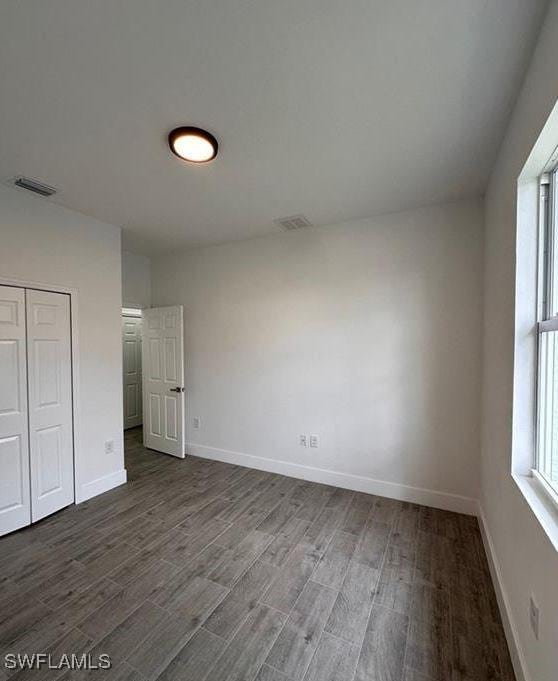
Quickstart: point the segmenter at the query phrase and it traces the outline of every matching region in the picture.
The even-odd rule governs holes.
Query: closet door
[[[124,429],[135,427],[142,424],[142,336],[142,317],[122,316],[123,347],[123,384],[124,406]]]
[[[36,521],[74,502],[71,368],[70,307],[68,295],[35,290],[27,290],[27,342],[30,458],[31,484],[31,521]]]
[[[0,536],[30,524],[29,454],[28,443],[27,400],[25,294],[23,289],[0,286]]]

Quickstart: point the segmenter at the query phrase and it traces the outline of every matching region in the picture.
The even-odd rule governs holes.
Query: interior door
[[[0,286],[0,536],[29,524],[31,520],[30,502],[27,398],[25,289]]]
[[[123,385],[124,407],[124,429],[135,427],[142,424],[142,353],[141,349],[142,339],[142,317],[123,315],[122,320],[123,348]]]
[[[70,308],[69,295],[28,289],[26,293],[27,299],[27,345],[30,461],[31,483],[31,518],[34,522],[74,502],[72,412]]]
[[[142,349],[144,445],[149,448],[179,457],[184,458],[185,447],[184,438],[184,365],[183,342],[183,306],[172,306],[143,310],[143,338]]]

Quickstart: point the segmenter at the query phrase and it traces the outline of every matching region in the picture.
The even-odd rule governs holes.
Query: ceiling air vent
[[[303,215],[297,215],[274,220],[275,224],[276,224],[286,231],[290,231],[299,229],[311,226],[311,222]]]
[[[32,179],[21,176],[15,178],[14,183],[17,186],[43,196],[47,197],[51,196],[56,193],[56,189],[47,185]]]

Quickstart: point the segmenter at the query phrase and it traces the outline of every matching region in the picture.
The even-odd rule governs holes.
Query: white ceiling
[[[60,188],[54,201],[124,228],[124,247],[137,252],[152,253],[267,234],[278,230],[272,219],[303,212],[314,224],[322,225],[482,193],[543,16],[545,0],[95,0],[11,0],[0,4],[0,181],[22,173]],[[222,146],[216,162],[204,167],[183,164],[166,147],[166,132],[180,124],[201,125],[216,134]]]

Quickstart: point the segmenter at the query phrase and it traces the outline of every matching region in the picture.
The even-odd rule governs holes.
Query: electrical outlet
[[[308,437],[306,434],[303,434],[299,435],[299,443],[301,446],[306,447],[308,446]]]
[[[196,429],[200,429],[200,427],[201,421],[199,416],[195,416],[194,418],[193,416],[193,428]]]
[[[538,641],[539,635],[539,608],[535,601],[533,596],[531,595],[530,599],[529,614],[530,619],[530,623],[534,636]]]
[[[113,454],[114,452],[114,442],[113,440],[109,440],[105,442],[105,453],[108,454]]]
[[[319,446],[319,436],[315,434],[311,434],[310,437],[310,447],[314,448],[318,448]]]

